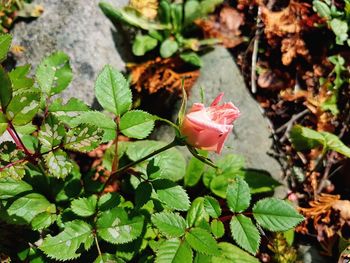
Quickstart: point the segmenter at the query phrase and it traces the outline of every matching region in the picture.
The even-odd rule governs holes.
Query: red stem
[[[9,127],[8,125],[7,130],[18,147],[24,151],[27,156],[32,156],[32,155],[25,146],[21,140],[12,123],[10,121],[9,123]]]
[[[0,172],[1,172],[6,169],[11,167],[19,163],[23,162],[27,160],[25,157],[24,159],[18,160],[8,164],[6,166],[2,167],[0,167]]]

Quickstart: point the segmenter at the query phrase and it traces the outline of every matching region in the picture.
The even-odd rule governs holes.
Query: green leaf
[[[122,22],[142,29],[147,30],[160,30],[165,29],[168,27],[165,25],[163,25],[149,20],[142,17],[142,15],[134,9],[133,8],[129,8],[127,7],[123,9],[119,9],[115,8],[110,4],[106,2],[101,2],[100,1],[99,6],[105,15],[113,22]]]
[[[188,232],[185,234],[186,240],[193,249],[198,252],[202,253],[206,255],[219,255],[218,245],[217,244],[215,240],[211,235],[210,233],[203,229],[199,228],[193,228]]]
[[[121,117],[119,127],[121,132],[126,136],[131,138],[142,139],[146,138],[146,137],[150,134],[154,127],[154,117],[150,114],[146,112],[139,110],[133,110],[126,113]]]
[[[32,190],[32,186],[25,182],[21,180],[17,180],[10,178],[1,178],[0,181],[0,199],[6,199],[11,198],[15,196],[24,192],[30,191]]]
[[[43,93],[44,93],[48,96],[53,96],[51,95],[57,94],[61,92],[66,88],[67,88],[73,77],[73,73],[69,63],[69,57],[65,53],[61,52],[56,52],[44,59],[40,64],[37,69],[36,74],[36,78],[39,85]]]
[[[318,0],[315,0],[311,3],[313,3],[313,7],[316,11],[321,17],[329,19],[331,16],[331,11],[329,7],[326,3],[323,2]]]
[[[4,111],[5,113],[8,104],[9,104],[12,98],[12,87],[10,79],[8,75],[5,71],[1,65],[0,66],[0,101],[3,113]]]
[[[57,235],[53,237],[49,235],[45,238],[43,242],[39,248],[49,257],[58,260],[71,260],[79,257],[81,253],[77,251],[83,243],[85,250],[88,250],[91,246],[93,242],[94,236],[93,238],[92,228],[89,224],[83,221],[79,220],[75,220],[65,224],[65,227],[63,231]]]
[[[31,193],[24,196],[20,197],[13,202],[7,210],[8,215],[17,217],[13,220],[18,221],[22,220],[29,224],[34,218],[34,217],[43,212],[55,213],[56,209],[55,205],[50,203],[43,195],[36,193]]]
[[[216,8],[216,7],[224,2],[224,0],[202,0],[200,3],[200,8],[199,8],[201,15],[201,16],[205,16],[209,14],[214,12]]]
[[[5,116],[1,111],[0,114],[0,136],[5,132],[8,126],[8,122]]]
[[[6,59],[8,51],[9,51],[11,44],[12,40],[12,36],[9,34],[1,34],[0,37],[0,62],[1,62],[5,59]]]
[[[260,241],[260,235],[258,230],[254,224],[253,224],[251,219],[243,215],[236,215],[238,216],[233,216],[230,222],[230,227],[232,235],[232,236],[239,246],[251,253],[255,255],[257,252],[259,247]]]
[[[64,178],[69,174],[72,169],[73,165],[69,160],[67,154],[63,151],[59,149],[48,153],[44,158],[50,175],[51,175],[57,178]]]
[[[71,208],[74,213],[79,216],[83,217],[87,217],[92,216],[95,212],[96,207],[97,203],[97,197],[94,195],[93,195],[86,198],[84,198],[74,199],[71,204]]]
[[[186,211],[190,208],[190,203],[189,198],[185,190],[180,186],[169,180],[163,179],[158,179],[160,180],[156,180],[152,183],[157,195],[159,200],[166,204],[169,208],[176,210],[182,211]]]
[[[204,209],[204,198],[202,197],[197,197],[192,203],[186,217],[187,225],[190,227],[194,226],[198,226],[203,220],[205,221],[209,221],[208,215]]]
[[[158,171],[152,174],[152,179],[159,178],[169,179],[173,181],[177,181],[183,178],[185,173],[186,165],[186,161],[181,153],[177,149],[173,148],[156,155],[153,159],[154,161],[154,166],[160,167]],[[160,148],[165,146],[166,144],[163,142],[147,140],[130,143],[126,152],[129,158],[133,161],[139,160],[140,159]]]
[[[180,32],[182,30],[183,22],[183,5],[184,4],[175,2],[171,4],[171,10],[172,26],[172,30],[176,33]]]
[[[250,188],[250,192],[253,194],[271,192],[278,186],[281,185],[280,183],[271,177],[269,173],[264,171],[251,169],[244,169],[244,179],[249,186]]]
[[[337,18],[333,18],[330,22],[330,26],[332,30],[336,36],[336,44],[341,45],[343,45],[346,40],[348,39],[348,33],[347,35],[348,29],[348,25],[346,21],[341,20]]]
[[[154,38],[148,35],[137,35],[135,39],[132,47],[132,51],[134,55],[138,56],[142,56],[147,52],[154,49],[157,45],[158,43],[157,39]]]
[[[11,120],[14,125],[24,125],[28,123],[33,119],[37,112],[39,108],[40,96],[42,95],[38,92],[24,91],[23,92],[17,93],[11,100],[7,107],[6,111],[6,115],[9,120]]]
[[[185,172],[184,182],[185,186],[190,186],[188,187],[194,186],[198,183],[203,173],[205,168],[205,164],[201,161],[194,157],[192,157],[189,162],[187,166],[186,173]],[[203,151],[201,151],[201,154],[205,157],[207,157],[207,152]]]
[[[141,234],[143,228],[144,220],[144,216],[135,216],[130,218],[126,212],[123,208],[116,208],[109,210],[102,213],[99,216],[96,223],[98,235],[104,240],[110,243],[117,244],[121,244],[129,242],[138,238]]]
[[[114,140],[116,136],[116,127],[117,129],[115,122],[109,117],[101,112],[95,111],[91,111],[87,112],[84,112],[70,121],[69,124],[70,125],[74,127],[79,125],[80,124],[89,124],[97,127],[103,130],[104,132],[103,138],[102,141],[105,142],[110,140]]]
[[[141,182],[137,187],[135,191],[135,206],[138,208],[140,208],[148,202],[151,198],[152,190],[152,185],[147,182]]]
[[[99,198],[98,205],[98,210],[101,211],[105,211],[115,207],[119,205],[121,201],[121,197],[119,194],[115,193],[106,193]]]
[[[217,256],[213,257],[211,262],[214,263],[259,263],[260,261],[256,258],[252,256],[238,247],[226,242],[222,242],[218,244],[220,251],[220,256]]]
[[[25,66],[21,66],[17,67],[9,73],[9,77],[11,81],[13,90],[26,89],[30,89],[32,88],[34,84],[34,80],[32,78],[28,78],[27,75],[29,74],[30,70],[30,65],[23,65]]]
[[[80,152],[86,152],[91,151],[99,146],[102,138],[103,132],[102,130],[94,126],[89,125],[85,124],[82,124],[78,126],[74,128],[73,128],[67,132],[64,142],[64,148],[67,150],[75,151]]]
[[[181,59],[186,62],[193,65],[193,66],[200,67],[202,66],[202,61],[200,57],[194,52],[188,52],[184,53],[181,53],[180,56]],[[192,2],[194,1],[189,1]]]
[[[299,214],[293,206],[287,202],[276,198],[267,198],[260,200],[254,205],[253,210],[253,215],[257,222],[264,228],[271,231],[285,231],[290,229],[294,227],[302,221],[304,220],[303,216]]]
[[[159,213],[153,214],[151,219],[153,224],[158,228],[160,232],[169,237],[179,237],[183,235],[184,235],[186,227],[186,223],[185,219],[178,214],[177,213],[167,212],[163,212]]]
[[[172,56],[172,55],[176,53],[179,47],[177,42],[176,41],[171,39],[168,39],[163,42],[162,43],[160,47],[160,54],[163,58],[167,58]]]
[[[45,211],[35,216],[31,222],[31,226],[33,230],[42,230],[49,227],[50,225],[54,223],[57,217],[54,211],[50,212]]]
[[[95,85],[95,90],[96,98],[103,108],[119,116],[125,113],[131,106],[132,100],[132,96],[130,88],[128,83],[122,74],[110,65],[106,65],[97,78]]]
[[[179,239],[169,239],[162,243],[157,251],[155,262],[158,263],[192,263],[193,253],[187,242],[178,240]]]
[[[236,177],[234,182],[228,185],[226,197],[228,206],[232,212],[242,212],[248,208],[249,207],[251,198],[250,191],[248,184],[240,177]]]
[[[196,0],[188,0],[190,1],[186,1],[184,6],[185,22],[184,20],[185,25],[189,25],[190,24],[196,19],[200,16],[200,5],[198,1]]]
[[[57,115],[58,119],[61,115],[68,114],[73,117],[77,116],[79,113],[88,111],[90,110],[88,106],[82,101],[76,98],[70,98],[65,105],[63,102],[62,98],[56,98],[49,106],[49,110],[52,114],[53,112]]]
[[[317,146],[323,146],[325,150],[332,150],[344,155],[350,158],[350,148],[345,145],[336,135],[326,132],[319,132],[299,125],[295,125],[292,129],[290,134],[293,145],[297,150],[304,150],[314,148]]]
[[[46,120],[46,121],[40,128],[40,130],[38,134],[38,140],[40,141],[42,148],[42,152],[46,152],[51,150],[55,147],[61,144],[61,143],[66,133],[64,125],[59,122],[53,115],[49,115]]]
[[[205,196],[204,199],[204,207],[206,211],[210,216],[214,218],[218,218],[221,214],[221,208],[219,202],[214,198],[210,196]]]
[[[216,238],[221,238],[225,234],[225,230],[224,225],[220,220],[216,219],[214,219],[211,223],[210,225],[211,229],[211,230],[213,234]]]

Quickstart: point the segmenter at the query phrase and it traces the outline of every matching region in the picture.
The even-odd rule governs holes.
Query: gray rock
[[[279,164],[275,159],[268,155],[273,142],[270,137],[271,135],[267,121],[263,116],[258,104],[252,97],[246,87],[240,71],[229,53],[225,48],[217,47],[214,51],[210,52],[203,56],[203,65],[200,76],[190,94],[188,104],[189,108],[195,102],[201,102],[200,87],[204,87],[206,104],[209,105],[216,96],[221,92],[225,92],[224,101],[231,101],[241,110],[241,117],[235,122],[233,133],[229,138],[226,144],[222,154],[232,153],[245,156],[247,168],[250,168],[268,171],[276,180],[281,181],[282,170]],[[167,127],[163,126],[155,136],[158,139],[170,141],[173,136],[173,132]]]
[[[66,52],[71,57],[71,63],[74,73],[74,78],[70,86],[63,94],[64,98],[69,98],[73,96],[84,100],[89,104],[93,103],[94,97],[93,86],[98,73],[106,64],[110,64],[121,70],[125,67],[123,59],[129,55],[119,50],[131,50],[116,31],[112,25],[99,9],[98,4],[99,0],[36,0],[35,3],[43,5],[44,9],[43,15],[29,23],[23,22],[17,23],[13,31],[14,39],[13,43],[25,47],[26,51],[21,55],[16,58],[18,65],[29,63],[32,64],[34,69],[44,57],[58,50]],[[128,0],[115,0],[110,2],[116,6],[124,6]],[[117,52],[116,45],[118,46],[119,53]]]

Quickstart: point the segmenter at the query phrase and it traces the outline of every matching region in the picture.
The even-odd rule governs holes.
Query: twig
[[[102,256],[102,254],[98,241],[97,235],[95,233],[94,237],[96,245],[96,246],[99,256]]]
[[[276,130],[276,133],[278,133],[284,130],[285,128],[285,131],[283,135],[280,139],[281,144],[282,143],[288,138],[290,130],[292,129],[294,123],[299,119],[309,112],[308,108],[303,111],[298,113],[299,114],[294,114],[288,122],[284,124]]]
[[[257,22],[256,24],[257,28],[255,34],[255,36],[253,46],[252,60],[251,69],[251,90],[253,94],[255,94],[257,90],[256,83],[257,76],[256,75],[256,68],[258,53],[258,49],[260,37],[261,32],[260,31],[261,17],[260,19],[261,14],[261,10],[260,6],[258,7]]]
[[[107,185],[108,185],[113,181],[121,174],[122,174],[128,170],[130,168],[156,155],[173,147],[179,145],[178,141],[175,139],[174,141],[163,147],[155,151],[140,159],[130,163],[121,168],[116,171],[111,173],[107,180],[104,184],[103,188],[102,188],[101,192],[103,192]]]

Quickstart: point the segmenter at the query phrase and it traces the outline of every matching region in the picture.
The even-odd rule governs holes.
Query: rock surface
[[[268,171],[275,179],[281,181],[282,170],[278,162],[268,154],[273,143],[268,124],[255,100],[252,97],[246,87],[240,71],[229,53],[225,48],[217,47],[214,51],[210,52],[203,56],[203,65],[200,76],[190,93],[188,104],[189,108],[195,102],[201,102],[201,87],[203,87],[205,95],[206,105],[209,105],[219,92],[225,92],[224,101],[231,101],[241,110],[241,117],[235,123],[233,133],[225,144],[223,154],[231,153],[243,155],[246,160],[247,168],[250,168]],[[171,129],[163,126],[160,131],[154,136],[158,139],[171,140],[173,135]]]
[[[125,65],[122,59],[129,54],[121,54],[117,52],[116,46],[118,46],[118,50],[130,50],[122,47],[127,45],[122,41],[121,34],[117,33],[113,26],[100,10],[98,6],[99,0],[36,0],[35,3],[40,4],[44,7],[44,13],[39,18],[34,20],[29,23],[23,22],[17,23],[12,33],[14,37],[13,43],[22,46],[27,50],[20,55],[15,57],[18,65],[31,63],[34,69],[45,56],[59,50],[67,53],[71,59],[71,63],[74,73],[74,78],[68,89],[64,92],[63,96],[67,98],[74,96],[84,100],[91,105],[94,99],[94,82],[98,73],[106,64],[110,64],[123,71]],[[109,1],[116,6],[124,6],[128,0],[113,0]]]

